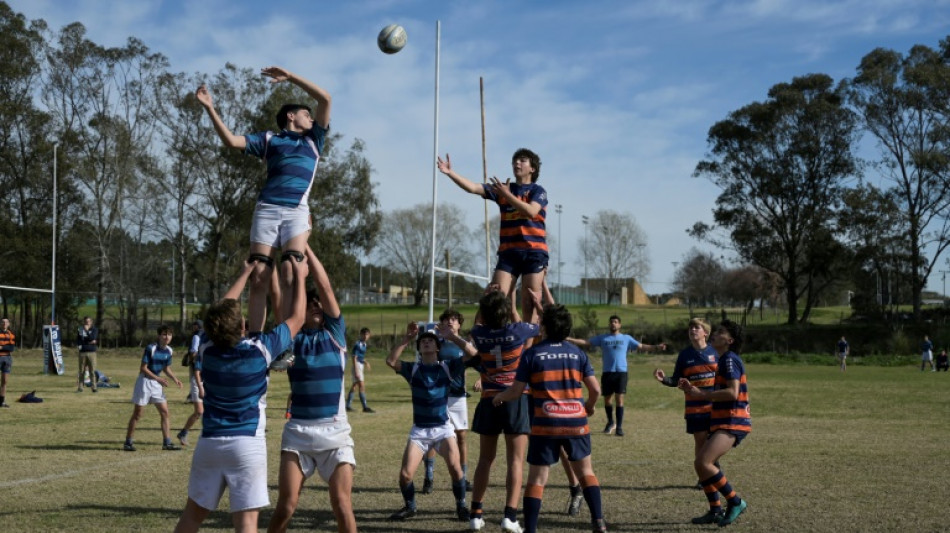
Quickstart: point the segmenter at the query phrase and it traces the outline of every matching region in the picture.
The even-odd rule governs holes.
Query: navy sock
[[[624,407],[620,406],[617,406],[616,410],[616,414],[617,426],[618,429],[622,427],[624,414]]]
[[[405,506],[413,510],[417,509],[416,508],[415,497],[415,489],[414,484],[411,480],[405,487],[400,487],[401,492],[405,502]]]

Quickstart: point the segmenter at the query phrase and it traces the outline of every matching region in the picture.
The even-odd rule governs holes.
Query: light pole
[[[950,272],[950,271],[941,270],[940,272],[942,273],[943,289],[942,293],[943,297],[944,304],[946,304],[947,297],[945,296],[947,295],[946,290],[946,277],[948,272]]]
[[[588,231],[589,217],[585,215],[582,215],[582,222],[584,226],[585,235],[584,240],[584,261],[585,269],[584,273],[585,291],[585,303],[589,303],[589,292],[588,269]]]
[[[562,299],[561,288],[561,273],[560,250],[562,246],[561,233],[561,217],[563,209],[562,204],[555,204],[555,210],[558,216],[558,243],[557,254],[558,276],[558,286],[557,299],[560,303]]]

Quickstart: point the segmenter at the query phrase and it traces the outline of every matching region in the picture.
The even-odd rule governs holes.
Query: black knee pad
[[[259,262],[264,264],[265,266],[270,267],[273,265],[273,260],[271,257],[261,254],[253,253],[249,255],[247,261],[250,263]]]
[[[298,251],[292,250],[284,251],[281,256],[281,263],[290,260],[291,258],[295,260],[299,263],[305,261],[305,255]]]

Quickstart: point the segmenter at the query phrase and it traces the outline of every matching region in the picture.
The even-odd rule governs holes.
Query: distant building
[[[607,290],[608,286],[619,286],[619,299],[613,300],[621,305],[649,305],[654,303],[636,280],[635,278],[610,279],[604,278],[581,278],[580,287],[586,289],[591,295],[591,301],[607,303]],[[593,295],[601,295],[599,298]]]

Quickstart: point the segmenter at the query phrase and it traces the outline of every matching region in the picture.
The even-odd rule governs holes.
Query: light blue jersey
[[[600,347],[602,352],[603,367],[602,372],[627,372],[627,367],[626,354],[630,351],[636,351],[641,344],[629,335],[619,333],[617,334],[604,334],[593,337],[588,342],[593,346]]]
[[[365,363],[365,356],[367,352],[367,345],[364,341],[360,340],[355,343],[352,350],[353,355],[358,363]]]
[[[345,362],[345,323],[342,315],[335,318],[324,315],[323,327],[319,329],[303,329],[295,338],[293,343],[295,358],[294,364],[287,371],[292,390],[291,419],[315,421],[337,417],[346,417],[343,393]]]
[[[266,404],[267,372],[275,354],[280,354],[290,348],[292,343],[287,325],[283,323],[266,334],[256,334],[242,340],[234,347],[222,349],[209,342],[202,345],[200,351],[202,374],[205,392],[202,437],[245,436],[263,436],[266,423],[264,409]]]
[[[463,358],[464,354],[463,349],[451,342],[443,341],[439,353],[439,361],[446,361]],[[449,397],[464,397],[466,393],[465,375],[463,367],[463,371],[453,377],[449,392]]]
[[[278,134],[270,131],[245,135],[246,144],[245,153],[265,160],[267,168],[267,180],[258,197],[258,202],[289,207],[306,205],[328,130],[314,124],[312,129],[304,134],[300,134],[284,130]]]

